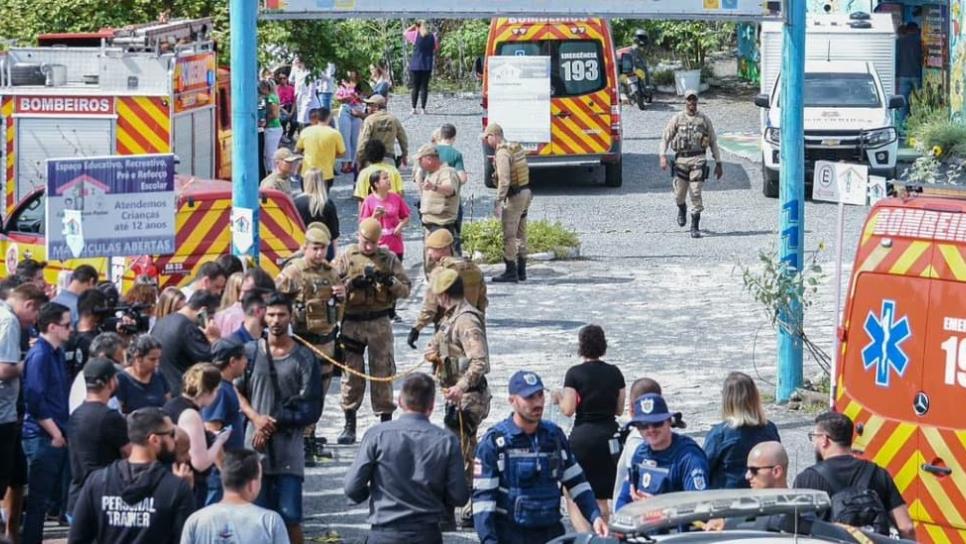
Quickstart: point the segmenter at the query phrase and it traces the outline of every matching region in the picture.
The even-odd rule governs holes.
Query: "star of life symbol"
[[[909,364],[909,357],[903,350],[901,346],[911,335],[908,317],[903,315],[901,319],[896,320],[896,303],[892,300],[883,300],[880,316],[876,316],[873,312],[869,312],[864,325],[864,329],[871,341],[861,352],[864,368],[867,370],[875,366],[875,382],[877,386],[890,387],[891,369],[895,370],[899,377],[903,376]]]

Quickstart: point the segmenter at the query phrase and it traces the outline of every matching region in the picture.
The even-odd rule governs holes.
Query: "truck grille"
[[[859,148],[814,148],[806,147],[805,152],[805,161],[812,161],[823,160],[828,161],[862,161],[863,158]]]

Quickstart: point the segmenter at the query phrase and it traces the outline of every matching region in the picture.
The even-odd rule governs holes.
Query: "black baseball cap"
[[[213,363],[217,365],[227,363],[233,357],[238,357],[244,354],[244,344],[236,339],[229,337],[218,341],[211,347],[211,359]]]
[[[118,370],[114,363],[109,359],[102,357],[94,357],[85,364],[83,371],[85,382],[90,385],[104,384],[117,374]]]

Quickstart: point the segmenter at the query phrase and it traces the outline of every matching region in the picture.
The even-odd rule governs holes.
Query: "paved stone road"
[[[646,112],[624,107],[624,186],[618,190],[602,187],[602,172],[546,171],[534,180],[535,200],[529,216],[559,221],[577,231],[582,241],[581,260],[532,264],[525,285],[491,286],[487,326],[492,358],[489,381],[495,394],[489,424],[508,414],[505,387],[510,374],[521,367],[539,372],[549,386],[560,387],[566,369],[576,363],[576,332],[584,323],[597,322],[605,328],[610,343],[606,360],[619,365],[628,382],[644,375],[659,379],[674,409],[684,411],[689,432],[699,437],[718,419],[721,381],[730,370],[740,370],[757,377],[762,392],[772,397],[775,372],[775,335],[757,305],[743,291],[735,263],[756,263],[759,250],[777,246],[778,201],[762,197],[760,166],[737,156],[725,154],[725,179],[705,185],[704,239],[693,240],[675,224],[668,174],[659,170],[656,152],[661,129],[681,103],[669,96],[660,96]],[[430,132],[443,121],[455,124],[472,182],[464,192],[469,218],[483,217],[492,207],[492,191],[483,188],[478,99],[433,98],[429,116],[402,116],[414,148],[429,139]],[[306,483],[307,528],[312,535],[335,529],[349,542],[362,540],[367,505],[349,506],[341,491],[341,479],[355,448],[333,446],[334,461],[310,471]],[[759,114],[751,102],[753,90],[702,97],[701,108],[711,116],[719,132],[756,132]],[[399,306],[402,322],[395,325],[397,365],[403,371],[421,362],[421,353],[410,350],[403,342],[426,284],[417,270],[421,244],[418,231],[408,232],[406,261],[416,284],[412,298]],[[813,455],[805,437],[810,416],[769,404],[768,408],[791,452],[793,473],[811,464]],[[819,258],[832,278],[835,206],[808,202],[806,245],[811,252],[823,241],[827,249]],[[806,331],[825,349],[830,350],[833,318],[831,281],[827,281],[807,318]],[[334,193],[347,236],[353,232],[355,206],[349,202],[349,180],[338,179]],[[846,212],[845,262],[849,264],[866,209],[850,208]],[[325,410],[322,433],[333,441],[343,421],[333,392]],[[472,533],[447,535],[447,543],[476,539]],[[360,413],[362,427],[375,423],[367,405]],[[409,111],[398,96],[391,101],[394,112]],[[806,377],[819,371],[813,362],[806,361]]]

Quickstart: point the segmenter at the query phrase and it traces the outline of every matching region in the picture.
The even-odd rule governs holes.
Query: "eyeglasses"
[[[816,437],[828,437],[827,433],[823,433],[809,432],[807,436],[810,441],[814,441]]]
[[[173,428],[169,431],[159,432],[155,432],[151,433],[152,435],[163,436],[168,436],[172,438],[175,438],[176,434],[176,430],[177,429]]]
[[[755,477],[760,470],[769,470],[779,465],[770,465],[768,466],[747,466],[747,470]]]
[[[642,429],[658,429],[663,427],[667,421],[660,421],[662,422],[651,423],[641,422],[639,423],[635,423],[635,426]]]
[[[72,322],[68,321],[64,323],[56,323],[56,325],[66,328],[70,328]]]

